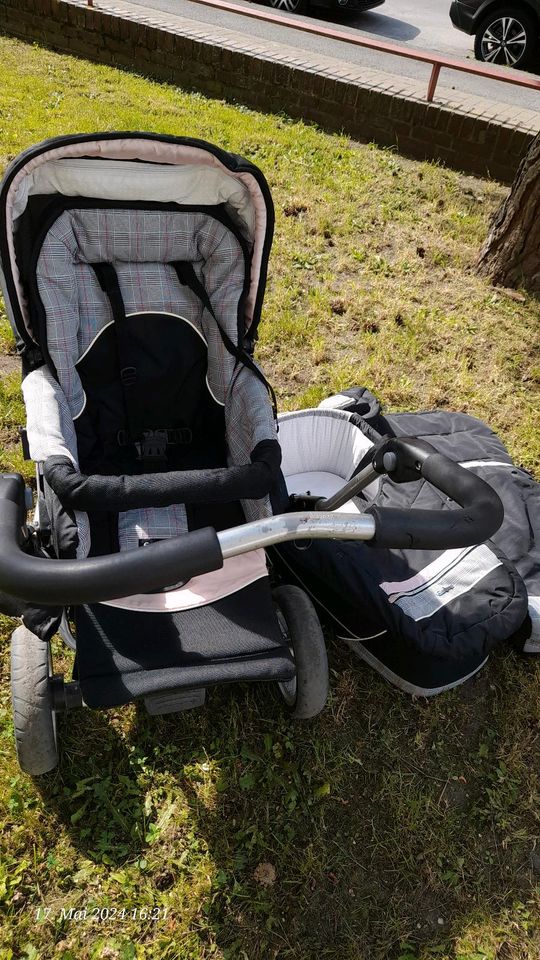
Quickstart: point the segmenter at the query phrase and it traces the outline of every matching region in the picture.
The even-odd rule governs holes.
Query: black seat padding
[[[273,606],[269,580],[265,577],[222,599],[202,607],[175,613],[152,613],[127,610],[101,604],[80,606],[76,610],[77,654],[75,679],[79,680],[84,700],[89,707],[99,708],[120,705],[147,694],[169,689],[248,680],[272,681],[291,679],[294,675],[294,661],[282,636]]]

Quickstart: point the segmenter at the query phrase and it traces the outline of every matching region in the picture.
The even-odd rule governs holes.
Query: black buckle
[[[19,427],[19,435],[21,443],[23,458],[26,462],[32,459],[30,453],[27,431],[25,427]]]
[[[167,430],[168,444],[175,445],[188,444],[192,442],[192,432],[190,428],[185,427],[183,428],[172,428]]]
[[[117,433],[117,442],[120,447],[136,446],[139,460],[147,460],[162,461],[166,459],[166,450],[167,446],[190,444],[193,438],[191,429],[187,427],[167,428],[143,431],[140,440],[134,440],[127,429],[120,429]]]
[[[138,458],[145,461],[162,462],[166,460],[166,450],[168,443],[168,431],[166,429],[150,430],[143,431],[141,442],[136,442],[135,446],[138,452]]]
[[[128,387],[132,386],[136,383],[137,379],[137,368],[132,366],[128,366],[120,369],[120,376],[121,382],[124,387]]]

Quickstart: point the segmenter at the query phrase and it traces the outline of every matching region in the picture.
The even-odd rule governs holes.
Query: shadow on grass
[[[215,891],[208,917],[219,945],[242,957],[374,958],[441,956],[469,925],[491,921],[491,930],[499,926],[498,916],[506,907],[520,904],[525,920],[531,885],[529,857],[534,835],[534,814],[527,791],[528,776],[535,761],[534,741],[520,742],[523,704],[515,698],[515,664],[511,658],[497,662],[461,691],[435,703],[411,703],[367,672],[361,679],[345,670],[338,682],[332,715],[310,724],[290,748],[283,726],[270,723],[262,751],[240,745],[238,775],[229,768],[230,784],[224,783],[215,807],[209,810],[191,797],[193,815],[207,840],[217,866]],[[518,735],[515,743],[507,736],[513,729]]]
[[[44,803],[65,825],[75,847],[90,861],[115,869],[148,861],[146,881],[167,896],[185,875],[206,874],[190,929],[199,947],[193,956],[209,956],[217,946],[226,957],[352,960],[448,957],[529,957],[521,948],[535,934],[526,910],[531,888],[530,860],[538,805],[538,732],[530,722],[539,665],[525,665],[508,652],[494,656],[486,669],[463,688],[432,701],[412,701],[386,685],[341,648],[331,645],[333,694],[329,710],[314,722],[293,724],[284,714],[275,691],[265,685],[214,689],[203,711],[152,718],[140,707],[126,709],[133,722],[126,737],[124,711],[84,712],[74,733],[63,725],[64,756],[60,774],[41,786]],[[501,935],[491,954],[490,938],[497,929]],[[513,910],[506,935],[505,910]],[[495,952],[506,941],[509,952]]]
[[[58,730],[61,758],[59,770],[35,781],[44,804],[67,829],[71,842],[84,858],[113,867],[120,865],[136,857],[146,847],[145,832],[146,820],[144,808],[145,791],[138,781],[136,773],[141,757],[116,730],[108,712],[83,709],[58,718]]]

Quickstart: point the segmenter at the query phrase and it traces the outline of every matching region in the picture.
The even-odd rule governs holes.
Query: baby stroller
[[[34,776],[52,769],[57,761],[55,713],[84,705],[101,709],[141,699],[151,714],[163,714],[202,704],[207,686],[238,681],[276,682],[293,717],[309,718],[321,711],[327,696],[328,670],[322,630],[310,599],[298,586],[270,583],[264,549],[279,542],[317,538],[362,539],[377,545],[462,546],[486,540],[502,521],[502,506],[492,488],[421,442],[400,438],[358,450],[350,481],[327,498],[318,490],[290,499],[282,474],[273,391],[253,357],[264,292],[274,222],[270,190],[261,172],[247,161],[201,141],[138,132],[56,137],[24,152],[8,167],[0,191],[0,245],[3,291],[22,362],[27,424],[22,438],[27,457],[36,462],[37,504],[17,473],[0,476],[0,585],[3,611],[23,618],[12,638],[12,689],[18,758],[22,768]],[[401,482],[422,475],[462,506],[449,512],[368,508],[363,513],[338,510],[382,472]],[[76,652],[72,681],[53,673],[49,641],[56,631]]]

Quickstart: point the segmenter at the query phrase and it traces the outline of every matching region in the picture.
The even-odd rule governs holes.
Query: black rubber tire
[[[315,609],[309,597],[301,588],[291,585],[282,585],[273,590],[273,597],[286,627],[286,633],[291,645],[296,665],[296,689],[293,698],[285,696],[284,689],[280,686],[283,697],[292,717],[296,719],[310,719],[320,713],[326,704],[329,682],[327,653],[321,625]]]
[[[56,767],[58,760],[55,717],[52,707],[49,683],[50,669],[50,651],[49,644],[41,640],[24,626],[20,626],[13,632],[11,640],[11,686],[16,750],[20,767],[26,773],[32,776],[38,776],[48,772]]]
[[[540,29],[533,16],[518,6],[509,6],[495,8],[482,20],[475,34],[474,51],[476,59],[482,62],[511,66],[520,69],[527,69],[535,65],[538,61],[538,41]],[[487,56],[484,41],[485,32],[491,27],[494,35],[499,35],[497,24],[508,17],[521,25],[525,35],[525,45],[523,51],[515,63],[506,63],[506,57],[503,51],[494,59]],[[518,51],[509,49],[513,55]]]
[[[308,0],[269,0],[270,6],[275,9],[279,9],[286,13],[293,13],[302,14],[307,12],[309,8],[309,4]]]

